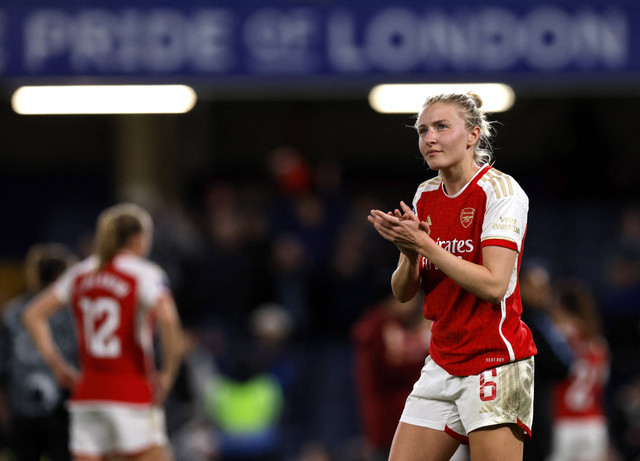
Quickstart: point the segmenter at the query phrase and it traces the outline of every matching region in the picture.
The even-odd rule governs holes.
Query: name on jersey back
[[[104,289],[113,293],[117,298],[122,298],[129,294],[132,288],[130,283],[126,280],[114,274],[102,272],[95,274],[89,274],[83,278],[79,286],[81,291],[88,291],[97,288]]]

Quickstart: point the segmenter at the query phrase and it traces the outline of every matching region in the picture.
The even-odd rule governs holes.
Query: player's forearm
[[[408,302],[415,296],[419,289],[420,283],[419,265],[420,257],[410,258],[404,254],[401,254],[397,267],[392,276],[391,283],[392,291],[397,300],[404,302]]]
[[[171,296],[167,296],[160,300],[157,311],[158,315],[158,320],[162,344],[162,372],[169,377],[172,384],[176,376],[184,353],[184,340],[180,321],[175,304]]]
[[[66,363],[60,351],[54,342],[48,322],[48,319],[33,309],[27,309],[23,316],[23,320],[31,338],[34,344],[39,351],[43,359],[52,370],[63,368]]]
[[[183,355],[184,349],[183,342],[183,338],[180,326],[177,323],[172,325],[166,325],[163,329],[162,337],[163,351],[163,361],[162,372],[166,374],[170,379],[170,382],[173,383],[177,375]]]
[[[434,265],[441,271],[462,288],[481,299],[492,304],[499,304],[504,297],[508,288],[508,279],[501,273],[497,271],[493,271],[483,265],[476,264],[458,257],[436,244],[432,239],[430,242],[426,241],[419,247],[418,251],[426,257]]]

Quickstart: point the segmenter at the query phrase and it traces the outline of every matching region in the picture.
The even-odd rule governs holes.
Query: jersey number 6
[[[485,371],[480,374],[480,397],[481,401],[490,401],[494,400],[497,396],[497,383],[493,380],[497,375],[497,370],[494,368]]]

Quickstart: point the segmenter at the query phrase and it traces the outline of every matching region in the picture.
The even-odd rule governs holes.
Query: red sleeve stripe
[[[489,238],[481,242],[481,247],[492,246],[499,246],[507,248],[518,251],[518,248],[516,243],[512,241],[508,240],[501,239],[495,238]]]

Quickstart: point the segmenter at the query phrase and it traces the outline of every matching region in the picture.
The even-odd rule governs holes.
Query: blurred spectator
[[[236,347],[230,361],[214,376],[205,385],[205,406],[209,420],[217,430],[219,443],[219,459],[225,461],[280,461],[282,457],[282,421],[286,403],[285,399],[286,389],[292,375],[292,366],[287,362],[286,345],[291,329],[291,320],[286,311],[278,305],[261,305],[255,310],[250,321],[250,327],[253,337],[249,342]]]
[[[347,206],[341,198],[340,188],[341,174],[337,166],[323,163],[320,168],[314,170],[306,158],[296,149],[289,147],[280,147],[273,150],[268,157],[268,169],[277,193],[270,210],[269,219],[271,232],[275,235],[292,234],[302,243],[305,257],[313,267],[322,264],[331,252],[336,232],[344,217],[344,210]]]
[[[203,239],[181,204],[176,201],[162,201],[158,199],[154,207],[149,210],[154,220],[154,245],[150,255],[151,259],[165,269],[170,282],[175,291],[180,290],[190,282],[184,278],[182,267],[185,261],[191,258],[203,249]]]
[[[608,339],[611,352],[611,372],[608,389],[610,395],[614,396],[613,405],[610,409],[610,433],[613,443],[625,459],[640,459],[640,415],[637,398],[640,392],[638,366],[640,359],[640,350],[637,346],[640,342],[640,205],[634,204],[623,208],[620,217],[617,236],[605,249],[603,280],[604,284],[599,298],[602,309],[604,336]]]
[[[609,351],[607,343],[603,336],[595,298],[588,284],[579,279],[565,279],[554,282],[553,296],[556,307],[554,311],[557,323],[568,339],[576,357],[568,378],[556,384],[553,397],[553,448],[549,461],[604,461],[608,459],[609,447],[608,425],[604,402],[605,387],[609,376]]]
[[[65,406],[67,395],[59,386],[51,371],[32,342],[22,322],[22,314],[31,299],[56,280],[75,258],[64,246],[57,244],[37,244],[29,249],[25,262],[25,272],[28,291],[9,302],[5,312],[0,333],[0,378],[1,390],[9,406],[11,438],[10,446],[18,461],[39,461],[44,456],[53,461],[69,460],[68,441],[68,415]],[[73,318],[69,308],[60,311],[49,320],[54,340],[68,361],[77,365],[77,351]]]
[[[325,260],[325,264],[318,268],[313,275],[310,296],[312,315],[312,330],[323,339],[332,339],[348,344],[351,328],[366,309],[374,303],[379,295],[376,290],[380,290],[375,270],[368,264],[369,242],[367,238],[368,230],[354,223],[347,222],[337,231],[335,249]]]
[[[287,450],[293,453],[300,447],[291,446],[292,426],[300,426],[300,414],[292,418],[288,415],[291,404],[291,392],[298,389],[295,383],[298,365],[292,361],[292,350],[289,346],[293,325],[291,317],[283,307],[274,303],[267,303],[257,307],[248,319],[251,336],[241,344],[230,344],[231,351],[220,361],[211,353],[217,340],[206,327],[196,329],[188,336],[190,345],[185,360],[185,382],[189,389],[191,417],[187,424],[177,430],[174,439],[176,457],[178,461],[234,460],[280,460]]]
[[[217,348],[211,346],[210,341],[217,339],[208,336],[206,330],[194,328],[185,334],[186,349],[182,370],[175,387],[182,387],[179,399],[172,393],[168,402],[167,414],[178,412],[184,416],[183,421],[169,433],[174,451],[176,461],[210,461],[218,459],[219,448],[219,438],[217,429],[210,423],[206,410],[206,385],[217,377],[218,371],[216,359],[210,351]]]
[[[291,315],[281,306],[275,303],[266,303],[257,307],[252,313],[249,319],[251,332],[255,343],[255,352],[254,359],[260,363],[260,368],[273,374],[285,390],[291,388],[295,379],[296,371],[290,355],[290,339],[294,326]]]
[[[638,346],[640,339],[640,207],[629,207],[623,211],[620,221],[618,237],[607,250],[605,265],[605,288],[602,296],[603,318],[605,329],[605,336],[609,339],[613,357],[612,368],[612,385],[616,387],[632,380],[637,373],[637,365],[640,360],[640,350]]]
[[[311,319],[309,323],[307,373],[305,387],[312,397],[308,400],[309,422],[309,437],[325,446],[333,457],[336,452],[342,452],[350,439],[359,435],[360,426],[358,417],[353,374],[344,371],[353,369],[353,351],[350,335],[353,326],[365,310],[378,299],[380,286],[376,281],[374,268],[367,259],[368,249],[367,232],[360,226],[346,222],[336,237],[336,245],[332,252],[325,256],[325,263],[312,274],[309,300],[311,308]],[[387,280],[385,289],[389,289]]]
[[[187,327],[194,325],[205,325],[209,328],[214,328],[230,341],[236,336],[245,334],[246,320],[253,307],[261,303],[270,294],[268,284],[270,280],[264,273],[263,254],[255,249],[255,237],[247,230],[252,227],[251,218],[240,202],[238,189],[228,183],[215,183],[210,186],[205,195],[204,204],[203,228],[206,235],[203,249],[183,264],[183,275],[185,282],[178,297],[181,304],[186,307],[181,311]]]
[[[401,303],[391,293],[367,311],[354,327],[352,332],[355,351],[355,377],[361,422],[368,453],[367,460],[374,461],[387,461],[394,434],[407,397],[419,375],[428,353],[430,333],[430,323],[424,319],[422,312],[422,304],[417,301],[423,297],[418,295],[409,303]]]
[[[282,233],[274,236],[272,243],[269,268],[273,282],[274,298],[289,312],[296,327],[301,328],[307,324],[309,313],[309,292],[310,264],[307,258],[303,244],[295,234],[289,233]]]
[[[640,375],[617,389],[614,395],[615,401],[615,412],[613,420],[611,422],[611,431],[616,449],[619,454],[621,459],[635,461],[640,460]]]
[[[302,373],[305,358],[304,349],[299,342],[299,338],[296,333],[294,320],[288,310],[276,303],[266,303],[256,308],[250,319],[251,330],[256,342],[256,359],[263,363],[262,368],[272,374],[278,381],[282,388],[284,400],[279,426],[280,455],[287,458],[297,451],[301,442],[306,437],[304,421],[309,415],[304,413],[305,405],[309,395],[301,384]]]
[[[310,190],[312,181],[312,170],[310,165],[296,148],[288,146],[283,146],[272,150],[267,157],[267,168],[277,187],[280,193],[286,196],[295,196],[302,195]]]
[[[563,333],[555,324],[551,315],[551,283],[549,271],[540,264],[530,263],[523,267],[520,277],[520,289],[523,308],[522,319],[531,330],[538,352],[535,361],[534,414],[531,439],[525,442],[523,461],[536,461],[545,460],[551,452],[552,422],[552,390],[556,383],[567,377],[574,359],[574,355]]]
[[[315,442],[308,442],[302,446],[299,455],[295,459],[295,461],[332,461],[327,450],[322,444]]]

